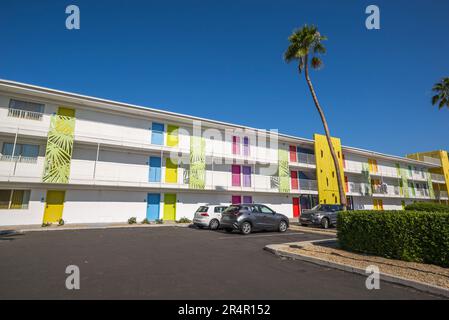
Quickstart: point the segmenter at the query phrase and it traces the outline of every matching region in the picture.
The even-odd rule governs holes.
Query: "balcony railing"
[[[299,183],[299,191],[303,190],[306,191],[317,191],[317,182],[316,180],[304,179],[298,179]]]
[[[311,154],[303,153],[298,153],[297,156],[298,160],[297,158],[298,163],[313,165],[315,165],[315,155]]]
[[[43,114],[44,113],[17,109],[9,108],[8,111],[8,116],[11,117],[27,119],[34,120],[38,120],[38,121],[42,120]]]
[[[0,157],[0,161],[16,162],[29,163],[36,163],[37,161],[37,157],[31,157],[19,156],[5,155],[1,155]]]
[[[431,176],[432,180],[439,182],[443,182],[443,183],[445,182],[445,178],[444,175],[440,174],[431,173]]]
[[[446,191],[438,191],[440,192],[436,192],[436,198],[439,199],[444,200],[448,200],[449,198],[448,192]]]
[[[434,164],[439,165],[441,166],[441,162],[440,159],[427,156],[424,156],[423,159],[424,162],[426,162]]]

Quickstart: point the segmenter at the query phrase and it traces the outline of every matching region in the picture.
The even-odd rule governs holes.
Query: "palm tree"
[[[449,77],[445,77],[447,78],[444,78],[433,86],[432,91],[436,93],[432,98],[432,105],[434,105],[438,104],[439,109],[441,109],[445,106],[449,108]]]
[[[294,61],[298,61],[298,71],[300,74],[304,71],[306,81],[312,96],[314,103],[322,121],[328,143],[336,171],[339,192],[340,202],[346,208],[346,199],[343,187],[343,182],[341,176],[341,171],[335,150],[331,138],[328,125],[323,111],[320,105],[309,75],[309,58],[310,60],[310,66],[314,69],[318,69],[323,65],[322,61],[319,57],[320,54],[323,54],[327,51],[321,42],[328,39],[319,33],[317,27],[305,25],[303,27],[294,31],[288,38],[290,44],[284,54],[284,58],[287,63]]]

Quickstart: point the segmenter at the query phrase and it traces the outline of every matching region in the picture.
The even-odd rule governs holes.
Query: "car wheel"
[[[212,230],[217,230],[219,226],[219,221],[216,219],[212,219],[209,224],[209,228]]]
[[[323,218],[321,221],[321,225],[323,229],[328,229],[330,225],[329,220],[328,218]]]
[[[280,221],[278,229],[279,232],[284,232],[286,231],[288,227],[286,222],[283,220],[281,221]]]
[[[224,230],[228,233],[232,233],[233,229],[231,228],[227,228]]]
[[[241,233],[245,235],[247,235],[251,233],[252,229],[252,227],[250,223],[248,222],[244,222],[241,227]]]

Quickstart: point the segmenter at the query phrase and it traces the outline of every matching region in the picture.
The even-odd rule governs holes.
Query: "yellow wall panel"
[[[314,135],[315,145],[316,171],[319,196],[319,202],[329,204],[340,204],[338,184],[335,168],[326,136],[317,134]],[[339,160],[339,164],[341,173],[342,181],[344,181],[344,175],[342,155],[341,144],[340,139],[332,137],[332,142],[336,153]]]

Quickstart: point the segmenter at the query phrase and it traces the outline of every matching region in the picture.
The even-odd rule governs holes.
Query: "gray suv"
[[[321,225],[325,230],[331,226],[336,225],[337,221],[337,213],[343,210],[343,205],[338,205],[320,204],[309,210],[304,210],[301,214],[299,219],[299,223],[304,226],[311,225]]]
[[[266,230],[284,232],[289,228],[289,219],[285,215],[277,213],[268,207],[262,204],[240,204],[238,205],[232,205],[222,212],[222,215],[220,225],[226,232],[231,232],[234,230],[238,230],[243,234],[249,234],[254,230]]]

